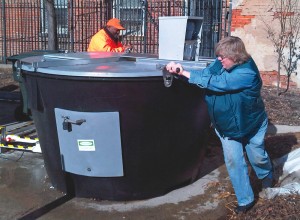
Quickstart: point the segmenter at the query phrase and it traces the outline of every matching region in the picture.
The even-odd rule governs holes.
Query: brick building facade
[[[231,35],[240,37],[245,43],[248,51],[253,57],[257,64],[264,82],[264,85],[271,86],[277,85],[277,68],[278,64],[274,46],[273,45],[267,34],[264,22],[280,27],[273,19],[274,17],[274,12],[272,11],[273,5],[273,0],[232,0],[232,12]],[[292,73],[291,78],[290,87],[300,87],[300,74]],[[280,87],[285,88],[287,83],[287,76],[281,69],[280,83]],[[300,72],[300,68],[298,64],[297,72]]]

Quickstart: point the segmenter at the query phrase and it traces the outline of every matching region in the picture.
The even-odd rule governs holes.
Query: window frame
[[[138,36],[144,36],[145,25],[144,20],[145,17],[143,7],[140,0],[133,0],[129,1],[123,0],[114,0],[113,5],[113,13],[114,17],[119,18],[122,24],[126,29],[127,30],[122,30],[120,33],[121,36],[131,35]],[[126,12],[124,14],[124,11],[128,11]],[[132,13],[129,11],[133,11]]]

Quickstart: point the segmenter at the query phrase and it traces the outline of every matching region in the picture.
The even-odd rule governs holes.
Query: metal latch
[[[172,86],[173,79],[174,77],[177,78],[177,77],[168,71],[166,69],[166,65],[160,64],[156,64],[156,69],[158,69],[162,70],[164,84],[167,88]],[[177,74],[178,72],[179,74],[180,70],[178,67],[176,70]]]
[[[64,120],[62,124],[63,124],[63,130],[68,130],[66,131],[71,132],[72,130],[72,124],[76,125],[80,125],[79,126],[83,123],[87,121],[84,119],[75,120],[74,122],[74,120],[70,120],[70,117],[68,116],[62,116],[62,117]]]

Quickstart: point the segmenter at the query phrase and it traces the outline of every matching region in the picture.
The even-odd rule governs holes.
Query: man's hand
[[[133,48],[131,45],[125,45],[124,48],[125,53],[129,53],[132,52]]]

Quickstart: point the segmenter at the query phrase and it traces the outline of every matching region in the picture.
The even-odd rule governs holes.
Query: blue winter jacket
[[[220,62],[217,58],[209,67],[202,70],[192,70],[190,76],[189,83],[195,84],[202,88],[206,88],[206,94],[205,98],[208,108],[208,110],[211,121],[221,136],[236,139],[248,137],[257,132],[263,122],[267,117],[265,110],[263,101],[260,92],[262,85],[262,81],[257,66],[251,57],[248,61],[240,65],[237,65],[228,70],[221,67]],[[211,67],[219,66],[220,66],[218,71],[212,71]],[[219,62],[219,65],[213,65]]]

